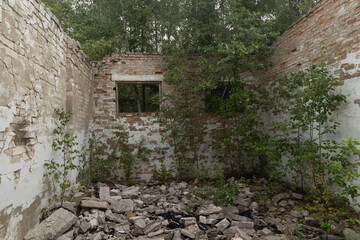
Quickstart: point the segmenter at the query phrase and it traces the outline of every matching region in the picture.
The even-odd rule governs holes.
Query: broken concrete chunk
[[[219,230],[220,231],[222,231],[226,229],[230,224],[230,223],[226,218],[224,219],[215,225]]]
[[[200,208],[200,210],[198,212],[199,215],[207,215],[205,216],[217,213],[220,213],[222,210],[222,208],[214,205],[215,204],[211,204]]]
[[[151,238],[143,236],[140,236],[136,239],[139,240],[164,240],[164,237],[162,236],[151,237]]]
[[[197,238],[196,237],[196,235],[189,230],[187,229],[181,229],[181,234],[186,237],[193,239]]]
[[[243,239],[244,240],[252,240],[252,237],[251,237],[245,232],[243,230],[237,229],[237,233],[234,235],[237,236]]]
[[[176,230],[174,233],[172,240],[181,240],[182,238],[181,239],[181,234],[180,230]]]
[[[182,218],[181,217],[180,222],[186,226],[191,226],[189,225],[197,224],[196,218],[194,217],[185,217],[187,218]]]
[[[117,213],[125,213],[129,211],[133,211],[134,209],[134,202],[130,199],[121,199],[123,200],[119,200],[116,204],[111,206],[112,210]]]
[[[293,198],[297,200],[302,200],[304,196],[302,194],[296,193],[292,193],[292,198]]]
[[[158,231],[151,232],[147,234],[147,237],[154,237],[159,235],[163,233],[164,233],[164,229],[160,228],[162,229],[156,230]]]
[[[82,233],[86,233],[91,227],[91,226],[90,222],[84,221],[80,224],[80,229]]]
[[[121,191],[118,189],[111,189],[110,194],[110,196],[119,196]]]
[[[230,227],[222,231],[223,233],[228,239],[234,237],[237,232],[237,227]]]
[[[264,228],[261,230],[259,232],[260,235],[269,235],[273,232],[272,231],[265,227],[266,228]]]
[[[63,208],[68,210],[72,212],[72,213],[76,213],[77,211],[77,203],[75,202],[70,202],[67,201],[63,202],[62,206]]]
[[[114,227],[115,231],[122,234],[126,233],[130,231],[130,225],[126,223],[122,223],[124,224],[119,224]]]
[[[180,189],[184,189],[187,188],[188,184],[185,182],[180,182],[178,185],[178,186]]]
[[[103,186],[99,188],[99,197],[101,200],[105,200],[110,197],[110,188],[107,186]]]
[[[90,220],[90,224],[92,229],[97,227],[99,224],[98,219],[94,218]]]
[[[290,215],[296,218],[302,218],[302,216],[301,212],[294,210],[293,209],[290,213]]]
[[[279,194],[273,197],[272,200],[274,203],[278,203],[280,201],[284,199],[286,199],[290,198],[290,195],[287,193],[283,193]]]
[[[75,231],[73,230],[71,231],[70,231],[64,234],[55,240],[73,240],[74,238],[74,233]]]
[[[203,224],[207,224],[207,220],[205,216],[200,216],[199,218],[199,222]]]
[[[240,205],[245,207],[249,207],[251,203],[251,199],[249,198],[244,198],[246,199],[242,198],[238,198],[236,201],[236,205]]]
[[[234,226],[239,228],[240,229],[245,229],[254,228],[254,221],[253,223],[250,219],[247,221],[232,221],[231,226]]]
[[[360,240],[360,233],[358,233],[353,230],[349,228],[345,228],[343,231],[343,233],[345,237],[346,240]]]
[[[99,232],[95,234],[92,236],[92,240],[102,240],[103,238],[104,235],[105,237],[105,233],[101,231],[102,232]]]
[[[223,210],[224,215],[236,214],[240,214],[239,213],[238,209],[234,206],[227,206],[229,207],[224,207]]]
[[[102,201],[94,199],[90,200],[91,199],[83,199],[81,202],[81,207],[86,208],[104,209],[106,209],[108,208],[108,202],[104,201]]]
[[[107,219],[114,222],[119,223],[121,223],[125,221],[125,220],[121,215],[112,213],[110,210],[107,210],[105,213],[105,219]]]
[[[146,235],[152,232],[158,231],[162,226],[161,222],[159,221],[153,221],[148,224],[147,225],[144,229],[144,234],[146,234]]]
[[[139,188],[140,187],[131,186],[133,187],[126,188],[126,189],[122,191],[120,195],[124,198],[126,199],[127,198],[131,198],[136,197],[140,195]]]
[[[24,238],[24,240],[39,240],[56,239],[64,233],[71,228],[71,226],[79,219],[75,215],[68,211],[62,208],[60,208],[52,214],[45,220],[29,232],[28,232]]]

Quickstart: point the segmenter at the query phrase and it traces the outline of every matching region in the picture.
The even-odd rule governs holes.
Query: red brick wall
[[[349,54],[359,52],[360,48],[360,1],[354,0],[323,0],[305,16],[292,26],[281,36],[277,40],[274,45],[275,52],[271,59],[273,67],[267,71],[273,79],[284,74],[304,68],[310,64],[312,60],[320,61],[323,46],[324,48],[325,59],[338,74],[343,74],[344,70],[349,69],[349,65],[344,62],[349,56]],[[343,79],[347,79],[359,76],[358,72],[357,74],[351,74]],[[357,68],[360,63],[355,63]]]
[[[165,63],[163,57],[157,54],[141,54],[133,53],[131,54],[116,54],[105,58],[102,62],[94,63],[95,72],[94,97],[94,112],[93,127],[95,131],[108,137],[111,137],[113,131],[118,124],[124,127],[131,137],[129,141],[131,145],[143,139],[144,146],[152,151],[146,159],[146,161],[139,164],[140,168],[136,170],[136,174],[147,179],[150,177],[152,169],[159,165],[159,160],[163,160],[164,155],[156,152],[163,151],[167,152],[170,147],[166,144],[162,143],[161,133],[161,129],[155,113],[117,113],[116,108],[116,93],[115,89],[117,81],[121,82],[132,81],[162,81],[164,71],[163,67]],[[166,90],[166,86],[162,83],[162,88]]]
[[[161,127],[158,119],[155,113],[116,113],[116,93],[114,89],[117,81],[125,82],[128,81],[161,81],[161,89],[163,93],[169,93],[171,89],[163,80],[165,61],[165,57],[157,54],[142,54],[133,53],[129,54],[123,54],[107,57],[101,62],[94,63],[95,76],[94,91],[94,113],[93,128],[98,134],[103,134],[109,138],[114,130],[117,124],[119,124],[124,127],[131,137],[129,141],[131,145],[143,139],[144,146],[152,151],[145,160],[139,163],[139,168],[135,172],[138,177],[148,180],[152,174],[151,170],[160,166],[160,161],[165,160],[165,164],[169,167],[173,164],[172,159],[172,149],[169,143],[169,139],[163,140],[165,129]],[[211,132],[219,125],[204,115],[198,118],[207,118],[204,121],[208,123],[204,128],[204,135],[202,138],[204,140],[199,149],[199,154],[205,159],[213,159],[214,153],[210,145],[210,138]],[[204,166],[207,161],[202,161],[199,166]]]

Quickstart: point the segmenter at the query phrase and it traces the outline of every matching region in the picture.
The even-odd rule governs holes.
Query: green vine
[[[60,196],[54,196],[61,201],[61,205],[68,196],[68,191],[72,188],[72,183],[68,176],[71,171],[79,168],[74,162],[79,156],[79,151],[75,148],[78,144],[76,141],[77,136],[71,136],[70,132],[68,131],[67,126],[70,120],[72,115],[71,111],[67,111],[60,109],[55,109],[54,111],[58,121],[57,125],[53,132],[55,136],[52,145],[53,150],[61,153],[62,160],[60,162],[53,159],[46,162],[44,165],[47,171],[44,175],[44,177],[52,177],[55,182],[60,188]]]

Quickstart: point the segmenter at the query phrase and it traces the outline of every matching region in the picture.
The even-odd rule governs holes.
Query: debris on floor
[[[148,184],[128,187],[117,183],[110,187],[102,183],[97,184],[97,188],[76,193],[74,201],[66,202],[41,223],[26,235],[25,240],[39,239],[76,240],[103,240],[127,239],[150,240],[204,239],[263,240],[310,239],[326,239],[324,233],[317,220],[310,216],[309,212],[298,207],[304,195],[289,191],[277,194],[271,199],[258,199],[265,190],[263,187],[239,184],[239,192],[232,206],[223,207],[217,206],[211,200],[200,198],[196,193],[199,188],[194,184],[172,182],[164,185]],[[327,239],[360,239],[360,235],[346,224],[333,222]]]

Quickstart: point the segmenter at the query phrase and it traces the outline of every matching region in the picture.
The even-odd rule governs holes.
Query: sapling
[[[79,151],[74,147],[79,144],[76,141],[77,136],[73,136],[68,132],[67,126],[69,122],[72,115],[71,111],[66,111],[62,109],[55,109],[54,111],[56,116],[58,120],[56,127],[53,132],[55,136],[52,145],[53,150],[60,153],[62,158],[60,162],[53,159],[46,162],[44,165],[47,171],[44,175],[44,177],[48,177],[52,176],[55,182],[60,188],[60,194],[59,199],[62,205],[65,198],[66,199],[68,191],[72,188],[72,183],[68,176],[71,171],[79,168],[74,162],[79,156]]]

